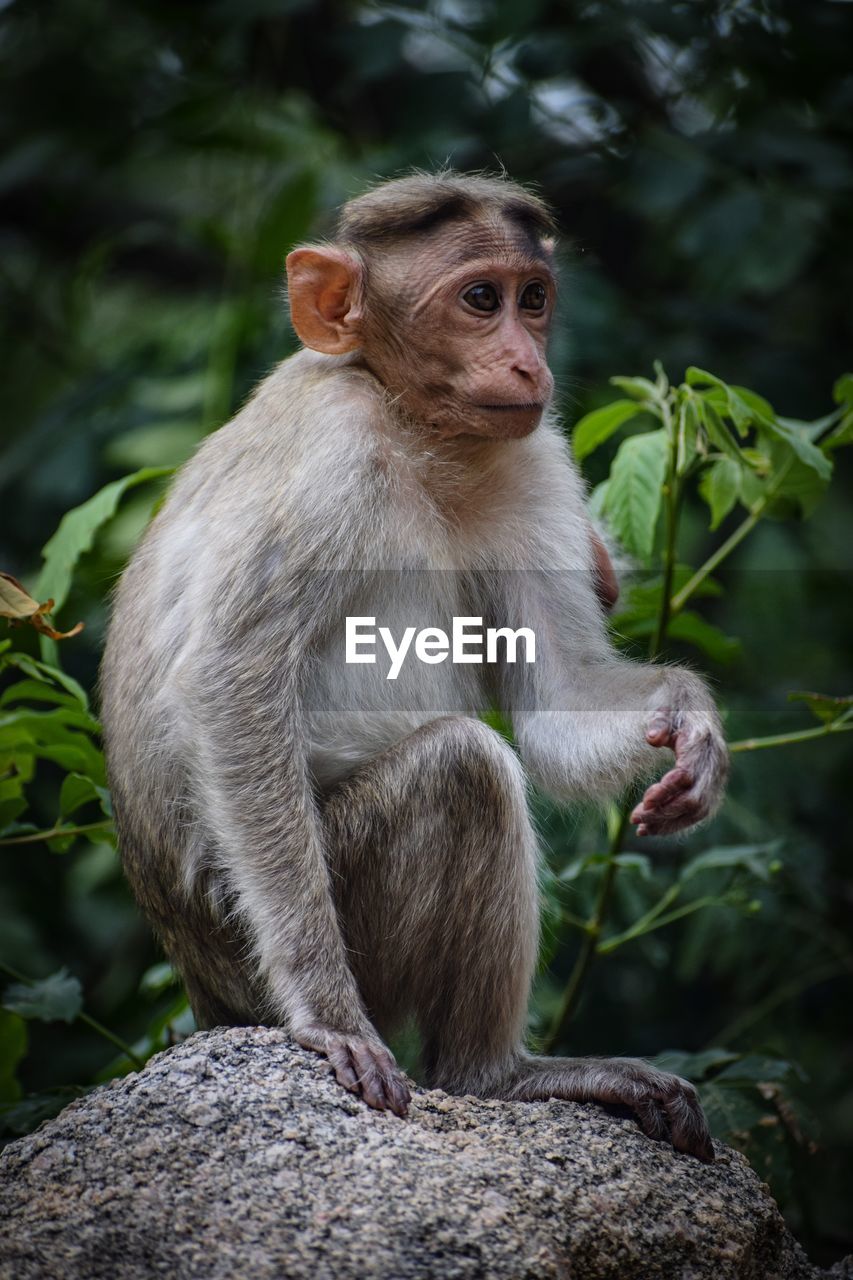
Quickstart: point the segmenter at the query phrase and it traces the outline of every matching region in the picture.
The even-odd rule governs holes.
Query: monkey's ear
[[[344,251],[333,247],[306,247],[293,250],[286,259],[291,320],[298,337],[305,346],[326,354],[342,354],[357,348],[361,344],[360,324],[361,320],[362,268],[357,259]]]

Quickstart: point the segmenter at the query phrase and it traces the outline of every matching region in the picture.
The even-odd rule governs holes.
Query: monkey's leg
[[[324,813],[337,903],[351,965],[372,1018],[382,1030],[410,1009],[416,1016],[424,1038],[424,1064],[429,1084],[455,1092],[522,1100],[556,1098],[626,1105],[633,1109],[644,1131],[702,1159],[714,1159],[707,1127],[691,1084],[634,1059],[541,1058],[526,1053],[521,1044],[538,934],[535,839],[528,812],[523,776],[514,753],[498,735],[474,719],[451,717],[434,721],[380,756],[331,794]]]
[[[403,1014],[414,1012],[424,1040],[424,1064],[429,1082],[460,1093],[494,1089],[513,1067],[521,1041],[538,934],[535,838],[528,815],[523,774],[514,752],[499,736],[478,720],[449,716],[432,722],[376,758],[332,793],[325,808],[326,847],[332,858],[332,883],[351,966],[372,1020],[385,1031]]]

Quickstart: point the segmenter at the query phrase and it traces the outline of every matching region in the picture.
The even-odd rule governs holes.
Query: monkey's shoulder
[[[323,476],[328,487],[362,470],[371,471],[370,456],[376,450],[370,425],[382,408],[382,394],[372,376],[349,357],[327,357],[304,349],[283,361],[255,387],[246,403],[232,419],[208,436],[178,473],[173,489],[185,501],[199,495],[249,504],[257,497],[274,493],[281,497],[303,491],[313,475]]]

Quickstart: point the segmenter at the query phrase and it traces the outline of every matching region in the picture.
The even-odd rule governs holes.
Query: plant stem
[[[680,591],[673,596],[670,605],[671,614],[676,614],[682,609],[689,598],[701,584],[753,529],[760,519],[761,511],[756,510],[746,518],[721,546],[714,552],[694,574]]]
[[[145,1063],[134,1051],[130,1045],[120,1037],[90,1015],[81,1010],[75,1017],[116,1047],[125,1055],[137,1070],[143,1069]],[[38,981],[19,972],[4,962],[0,961],[0,971],[4,972],[15,981],[27,986],[36,986]]]
[[[758,523],[790,470],[794,460],[793,456],[782,466],[764,495],[756,504],[749,515],[693,575],[685,585],[670,601],[669,608],[671,615],[678,613],[701,584],[736,548]]]
[[[706,895],[683,905],[663,915],[657,915],[646,927],[641,927],[639,922],[626,931],[599,944],[596,951],[601,955],[609,954],[628,941],[665,926],[708,906],[726,905],[725,899],[714,895]]]
[[[829,736],[834,733],[850,732],[853,728],[853,721],[835,721],[813,728],[757,738],[749,738],[728,744],[729,753],[737,753],[793,744]]]
[[[96,830],[113,827],[112,819],[105,819],[100,821],[73,827],[59,827],[48,830],[29,833],[19,836],[0,839],[0,847],[36,843],[53,839],[62,836],[77,835]]]
[[[614,859],[621,849],[628,826],[632,805],[625,801],[612,834],[608,851],[609,861],[605,869],[593,913],[584,926],[584,935],[558,1009],[552,1021],[544,1043],[545,1053],[551,1052],[555,1044],[563,1037],[579,1001],[583,987],[596,954],[600,954],[599,940],[609,907],[618,866]],[[678,476],[676,446],[669,398],[662,397],[660,402],[661,420],[668,433],[669,451],[665,497],[665,522],[664,579],[658,618],[650,646],[649,660],[654,661],[663,649],[670,616],[670,598],[675,567],[678,520],[682,489]]]
[[[611,944],[626,940],[631,936],[645,932],[651,925],[677,898],[681,889],[681,885],[677,882],[670,886],[657,902],[625,932],[614,937],[599,945],[598,950],[601,955],[614,948]]]
[[[621,847],[627,827],[630,809],[626,806],[621,812],[608,849],[610,860],[605,867],[593,913],[585,925],[585,933],[558,1009],[552,1021],[543,1046],[545,1052],[550,1053],[567,1028],[578,1002],[586,977],[594,956],[609,903],[618,866],[613,860]]]
[[[669,433],[669,449],[668,472],[665,488],[665,536],[663,582],[661,601],[655,629],[650,644],[649,660],[654,662],[664,647],[672,607],[671,598],[672,585],[676,562],[676,545],[681,489],[677,474],[676,442],[673,436],[671,415],[667,404],[663,422]]]
[[[136,1070],[142,1070],[145,1064],[143,1060],[136,1054],[130,1045],[119,1036],[111,1031],[104,1025],[82,1010],[78,1015],[78,1019],[115,1046],[130,1060]]]

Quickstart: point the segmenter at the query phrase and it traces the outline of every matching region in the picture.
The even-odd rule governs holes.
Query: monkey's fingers
[[[409,1092],[391,1055],[378,1046],[354,1043],[350,1047],[350,1052],[358,1072],[358,1081],[363,1098],[367,1104],[378,1110],[390,1110],[401,1117],[405,1116],[410,1098]]]
[[[707,816],[707,809],[695,794],[687,793],[670,802],[666,807],[659,810],[644,811],[631,821],[637,821],[637,835],[642,836],[663,836],[672,835],[694,826]]]
[[[677,734],[670,711],[665,708],[658,708],[653,714],[647,725],[645,736],[650,745],[661,748],[666,747],[675,750]]]
[[[635,809],[632,815],[632,820],[641,820],[639,816],[635,819],[634,815],[640,815],[643,810],[651,811],[658,808],[663,808],[675,797],[692,786],[694,780],[691,772],[686,768],[677,766],[656,783],[650,786],[646,791],[641,801]]]
[[[692,772],[685,767],[677,766],[663,777],[660,781],[648,788],[639,804],[634,809],[629,820],[640,827],[639,834],[647,834],[652,827],[667,826],[680,819],[693,808],[693,802],[687,798],[687,794],[694,783]]]

